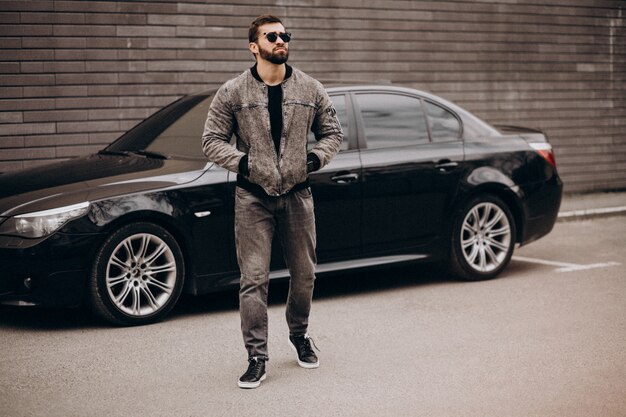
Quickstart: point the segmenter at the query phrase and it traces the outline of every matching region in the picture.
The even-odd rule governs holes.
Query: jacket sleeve
[[[343,138],[343,132],[334,107],[330,98],[320,83],[320,89],[315,118],[311,128],[317,141],[316,145],[309,151],[316,155],[319,159],[321,168],[328,164],[333,157],[339,152]]]
[[[236,122],[234,114],[228,98],[228,91],[226,83],[216,93],[210,106],[204,128],[202,139],[202,145],[203,151],[209,160],[230,171],[237,173],[240,160],[245,154],[237,149],[229,143],[234,132]]]

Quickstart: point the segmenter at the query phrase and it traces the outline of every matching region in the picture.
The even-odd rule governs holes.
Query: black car
[[[201,151],[201,134],[213,92],[183,97],[137,125],[99,153],[51,165],[0,175],[0,303],[24,305],[75,306],[87,302],[97,314],[112,322],[127,325],[142,324],[162,319],[172,308],[182,292],[200,294],[238,285],[239,275],[235,253],[233,226],[235,175],[207,161]],[[340,152],[328,166],[311,175],[318,234],[318,273],[408,261],[424,260],[441,262],[463,279],[478,280],[493,278],[509,263],[515,244],[524,245],[550,232],[556,220],[563,190],[549,142],[541,131],[512,127],[493,127],[447,100],[419,91],[387,85],[328,88],[346,135]],[[271,278],[288,276],[277,244],[273,251]]]

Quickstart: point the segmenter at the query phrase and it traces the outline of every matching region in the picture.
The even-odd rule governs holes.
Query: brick
[[[75,48],[86,48],[86,42],[85,38],[67,37],[53,36],[55,37],[28,37],[23,39],[22,44],[23,48],[48,48],[52,49]]]
[[[21,87],[5,87],[3,86],[0,90],[0,99],[11,98],[19,98],[23,97],[23,88]]]
[[[49,85],[54,84],[54,75],[0,75],[0,86],[10,86],[43,85]]]
[[[146,60],[156,60],[177,59],[177,51],[173,50],[156,49],[152,50],[148,49],[150,50],[143,51],[144,56]]]
[[[144,72],[140,73],[127,73],[119,74],[119,84],[156,84],[169,83],[175,81],[175,75],[170,73],[156,72]]]
[[[59,74],[55,75],[55,84],[60,85],[77,85],[100,84],[114,84],[118,82],[118,78],[117,74],[111,73],[88,73],[84,74]]]
[[[23,62],[19,64],[20,69],[21,70],[17,72],[21,72],[22,74],[33,73],[42,73],[44,72],[43,67],[43,62]]]
[[[22,112],[4,112],[0,111],[0,124],[3,123],[21,123],[24,121]]]
[[[127,26],[121,25],[117,27],[117,36],[124,36],[147,37],[174,37],[176,33],[175,27],[167,26],[135,26],[129,25]]]
[[[120,121],[90,121],[86,122],[57,122],[57,133],[95,132],[118,131],[120,130]]]
[[[119,72],[121,73],[137,71],[146,71],[146,62],[122,61],[109,61],[103,62],[93,61],[91,62],[87,62],[84,70],[89,73],[90,72]],[[123,74],[119,74],[120,76]]]
[[[236,50],[178,50],[176,53],[176,59],[189,60],[198,59],[208,61],[231,61],[236,60],[240,61],[249,60],[253,57],[250,52],[246,50],[234,51]],[[207,65],[210,66],[211,62]]]
[[[85,63],[81,61],[69,61],[67,62],[43,62],[43,72],[50,73],[68,73],[85,72]]]
[[[184,37],[216,38],[232,38],[238,35],[233,28],[216,26],[204,26],[200,27],[177,27],[176,32],[177,36]],[[244,46],[247,46],[247,31],[244,36],[243,30],[240,37]]]
[[[54,25],[54,36],[70,36],[74,37],[79,36],[114,36],[116,31],[115,26],[97,25]]]
[[[99,13],[90,13],[85,15],[85,23],[89,24],[106,25],[144,25],[147,23],[147,19],[146,15],[140,14],[116,13],[109,13],[105,14]]]
[[[204,49],[206,46],[206,39],[182,38],[150,38],[148,41],[148,47],[153,48],[164,48],[187,49]]]
[[[54,11],[54,0],[23,0],[21,1],[2,1],[2,10],[5,11]]]
[[[117,50],[97,50],[73,50],[69,49],[65,50],[61,49],[59,50],[55,50],[54,53],[55,60],[118,60]]]
[[[116,12],[118,2],[96,1],[69,1],[55,0],[55,11],[60,12],[66,11],[67,12],[87,12],[91,13],[98,12],[107,12],[111,13]]]
[[[22,38],[15,37],[13,38],[7,37],[4,37],[0,38],[0,49],[14,49],[21,48],[22,46]],[[1,53],[4,54],[4,51]],[[1,59],[5,57],[0,58]]]
[[[85,38],[86,48],[120,48],[139,49],[143,49],[147,48],[148,40],[144,38],[122,37],[98,37],[94,38]],[[120,59],[124,59],[124,58],[120,56]]]
[[[0,148],[20,148],[24,147],[25,143],[25,140],[23,136],[6,136],[0,138]]]
[[[24,49],[19,50],[2,50],[0,53],[0,61],[29,61],[50,60],[54,60],[54,51],[50,50],[42,50]]]
[[[85,15],[81,13],[61,13],[57,12],[53,13],[36,13],[24,12],[20,14],[21,24],[27,23],[28,24],[44,24],[48,23],[57,24],[83,24],[85,21]]]
[[[54,123],[23,123],[19,124],[6,124],[0,125],[0,136],[11,136],[22,135],[37,134],[54,133],[56,127]]]
[[[67,97],[86,96],[88,90],[86,86],[43,86],[39,87],[23,87],[23,96],[31,98],[36,97],[44,98],[51,97]],[[44,100],[40,100],[38,101],[45,102]]]
[[[77,121],[88,120],[88,110],[50,110],[48,111],[34,111],[24,112],[24,122],[45,122],[68,121]]]
[[[167,61],[152,61],[148,62],[148,71],[206,71],[206,62],[202,61],[171,61]]]
[[[122,120],[131,118],[132,119],[144,119],[150,115],[149,109],[135,108],[119,108],[115,109],[97,109],[88,111],[88,120]]]
[[[19,24],[20,22],[20,13],[14,12],[16,13],[0,12],[0,24]],[[1,9],[4,10],[4,8]]]
[[[20,72],[20,64],[15,62],[5,63],[0,62],[0,73],[8,74],[9,73],[16,73]]]
[[[135,1],[131,2],[119,2],[118,7],[119,12],[126,13],[152,13],[173,14],[177,12],[177,5],[172,2],[158,3],[160,2],[146,2]]]
[[[50,36],[53,34],[52,25],[0,25],[0,36]]]
[[[105,108],[116,108],[118,104],[118,97],[85,97],[83,98],[59,98],[55,99],[55,109],[82,109]]]
[[[160,108],[172,102],[181,97],[178,95],[173,95],[169,96],[156,96],[134,97],[119,97],[120,107],[145,107]]]
[[[179,14],[147,14],[147,20],[148,24],[153,25],[159,25],[192,26],[203,26],[205,22],[204,16],[191,15]]]
[[[0,160],[5,161],[17,160],[38,159],[42,159],[51,158],[55,157],[55,152],[54,148],[14,148],[12,149],[0,149]]]
[[[121,76],[124,74],[120,74],[120,80],[118,84],[114,85],[92,85],[88,86],[88,96],[92,97],[107,96],[119,96],[125,94],[124,90],[126,86],[120,86],[119,83],[121,83]]]
[[[26,136],[24,139],[24,146],[29,147],[43,147],[63,145],[72,145],[87,144],[86,134],[82,133],[78,134],[62,134],[40,135]]]

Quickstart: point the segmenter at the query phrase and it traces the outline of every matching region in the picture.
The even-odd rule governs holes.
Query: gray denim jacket
[[[272,139],[268,103],[268,92],[265,84],[254,78],[250,70],[227,82],[217,91],[209,109],[202,138],[203,151],[209,160],[237,174],[239,163],[244,155],[248,154],[249,181],[262,187],[268,195],[275,196],[286,194],[296,185],[307,181],[307,134],[312,130],[318,143],[310,150],[318,157],[322,167],[329,163],[339,150],[343,136],[342,130],[332,103],[322,84],[294,67],[292,75],[282,83],[283,95],[283,126],[279,159]],[[236,148],[229,144],[233,134],[236,138]]]

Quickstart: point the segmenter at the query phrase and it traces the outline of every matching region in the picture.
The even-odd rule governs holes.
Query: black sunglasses
[[[291,37],[291,33],[281,32],[269,32],[267,33],[263,33],[263,34],[269,42],[273,43],[277,41],[278,37],[280,37],[281,38],[283,42],[287,43],[290,41]]]

